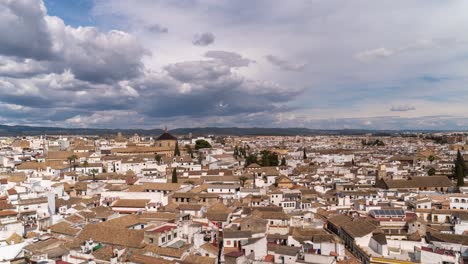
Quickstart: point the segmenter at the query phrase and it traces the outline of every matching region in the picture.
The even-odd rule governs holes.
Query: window
[[[162,243],[165,243],[165,239],[166,241],[165,237],[162,237],[161,239]]]

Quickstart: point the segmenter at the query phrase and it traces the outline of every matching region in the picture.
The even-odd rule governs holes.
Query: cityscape
[[[359,264],[468,264],[468,91],[466,87],[468,58],[468,1],[396,0],[387,1],[233,0],[0,0],[0,264]]]

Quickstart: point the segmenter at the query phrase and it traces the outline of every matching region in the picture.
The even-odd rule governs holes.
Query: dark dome
[[[163,134],[159,136],[156,140],[177,140],[177,138],[167,132],[164,132]]]

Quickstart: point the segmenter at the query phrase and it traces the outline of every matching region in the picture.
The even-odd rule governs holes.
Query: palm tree
[[[93,178],[93,182],[95,182],[96,181],[95,176],[96,178],[96,173],[98,173],[98,170],[97,169],[93,169],[89,172],[91,173]]]
[[[68,161],[71,166],[72,164],[75,172],[76,170],[76,160],[79,158],[74,154],[68,157],[67,158]]]
[[[193,155],[193,151],[190,145],[188,144],[184,146],[186,147],[185,148],[188,154],[190,154],[191,158],[193,159],[194,157]]]
[[[85,160],[82,165],[84,165],[82,166],[86,169],[84,171],[86,172],[89,165],[88,161],[86,160]]]
[[[241,186],[244,187],[245,183],[248,179],[246,176],[240,176],[239,179]]]

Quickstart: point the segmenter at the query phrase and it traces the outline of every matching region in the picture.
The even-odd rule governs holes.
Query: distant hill
[[[205,127],[201,128],[178,128],[168,131],[176,135],[187,135],[191,132],[193,136],[208,135],[231,135],[235,136],[244,135],[261,135],[284,136],[309,135],[358,135],[371,134],[385,136],[404,132],[406,131],[388,130],[376,130],[354,129],[332,130],[328,130],[301,128],[260,128],[256,127],[248,128],[228,127],[230,128],[212,127]],[[0,136],[16,136],[39,135],[114,135],[120,132],[126,135],[132,135],[136,133],[140,135],[160,135],[164,131],[161,129],[110,129],[88,128],[71,128],[49,127],[21,126],[16,126],[0,125]],[[410,132],[435,132],[421,130],[419,131],[407,131]]]
[[[114,135],[120,132],[127,135],[131,135],[135,133],[142,135],[158,135],[164,132],[162,129],[153,129],[149,130],[137,129],[108,129],[86,128],[71,128],[49,127],[22,126],[14,126],[0,125],[0,136],[11,136],[34,135]]]

